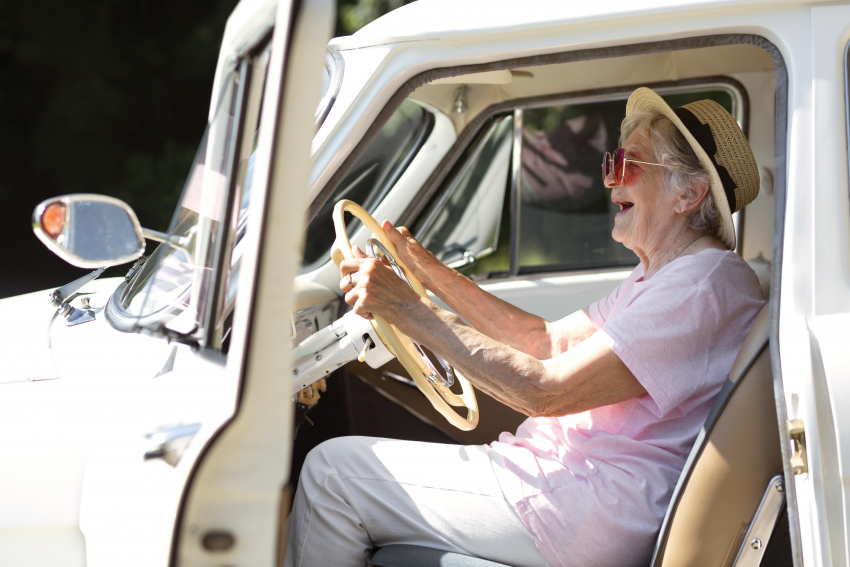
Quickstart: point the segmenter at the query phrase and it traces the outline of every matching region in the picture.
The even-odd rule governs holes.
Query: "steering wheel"
[[[461,374],[454,370],[442,358],[437,357],[446,370],[447,378],[440,376],[420,345],[402,333],[380,316],[374,315],[372,325],[377,334],[389,351],[397,357],[422,392],[435,408],[440,413],[454,426],[465,431],[472,430],[477,426],[479,418],[477,402],[472,386]],[[331,249],[331,256],[337,267],[345,259],[354,258],[344,219],[344,213],[349,212],[374,233],[376,239],[370,240],[369,251],[373,257],[383,256],[398,275],[408,283],[420,296],[427,297],[427,292],[418,279],[398,257],[397,249],[381,227],[367,211],[350,200],[340,200],[334,208],[333,217],[336,239]],[[460,396],[449,390],[455,376],[459,382],[463,391]],[[451,406],[467,409],[465,418],[453,410]]]

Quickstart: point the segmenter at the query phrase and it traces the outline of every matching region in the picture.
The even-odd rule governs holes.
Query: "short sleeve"
[[[588,307],[588,314],[597,330],[602,328],[611,314],[617,300],[629,282],[634,281],[638,277],[637,273],[639,269],[642,275],[642,266],[639,264],[632,273],[613,290],[603,298]]]
[[[626,303],[599,330],[611,348],[645,388],[653,403],[644,403],[649,411],[661,417],[678,407],[704,387],[708,370],[708,358],[718,323],[717,305],[708,292],[687,278],[657,276],[650,281],[636,283]]]

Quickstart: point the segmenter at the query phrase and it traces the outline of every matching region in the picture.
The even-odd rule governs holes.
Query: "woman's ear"
[[[709,184],[706,182],[695,187],[695,191],[689,196],[680,197],[676,202],[674,206],[674,211],[680,214],[689,213],[698,208],[703,200],[706,196],[709,190]]]

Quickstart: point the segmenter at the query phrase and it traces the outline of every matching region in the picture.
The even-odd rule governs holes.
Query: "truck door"
[[[296,274],[315,109],[319,98],[323,59],[336,14],[333,0],[242,0],[227,23],[213,94],[210,123],[170,230],[173,238],[147,260],[151,265],[139,293],[127,299],[125,309],[132,311],[137,300],[136,326],[145,334],[174,345],[169,361],[157,377],[119,388],[111,423],[105,425],[91,452],[83,488],[80,523],[86,542],[88,565],[276,565],[282,549],[281,528],[287,516],[284,488],[288,480],[293,418],[286,371],[292,327],[290,312],[293,279]]]

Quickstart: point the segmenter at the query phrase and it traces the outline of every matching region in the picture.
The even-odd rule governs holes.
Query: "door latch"
[[[794,447],[794,452],[790,460],[791,465],[796,476],[808,472],[805,431],[802,419],[795,419],[787,422],[789,435]]]

